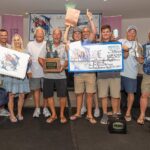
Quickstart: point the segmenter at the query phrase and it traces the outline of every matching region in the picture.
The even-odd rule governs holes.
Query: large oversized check
[[[70,44],[69,52],[68,57],[69,63],[69,67],[68,67],[70,72],[95,72],[106,71],[104,72],[111,71],[122,71],[123,69],[123,59],[122,48],[121,43],[117,42],[100,43],[92,44],[85,44],[83,45],[80,41],[78,42],[74,42]]]
[[[27,67],[29,59],[29,55],[24,53],[18,52],[14,50],[10,49],[0,46],[0,74],[6,75],[8,76],[15,77],[23,79],[25,77],[27,69]]]

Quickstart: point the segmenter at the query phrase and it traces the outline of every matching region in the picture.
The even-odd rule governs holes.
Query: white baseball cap
[[[137,27],[133,25],[129,25],[131,26],[128,26],[127,31],[128,32],[131,30],[135,30],[137,33]]]

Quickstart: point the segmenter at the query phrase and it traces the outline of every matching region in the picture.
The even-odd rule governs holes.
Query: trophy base
[[[51,73],[60,72],[60,65],[61,67],[60,62],[60,58],[47,58],[45,59],[44,68],[44,73]]]

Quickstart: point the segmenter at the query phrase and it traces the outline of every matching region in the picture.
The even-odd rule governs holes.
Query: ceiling
[[[76,8],[82,11],[83,12],[85,12],[87,8],[93,12],[97,13],[101,12],[102,14],[106,16],[119,15],[123,15],[123,18],[150,18],[150,0],[106,0],[106,2],[103,1],[105,0],[0,0],[0,15],[5,14],[25,15],[26,12],[31,13],[65,13],[65,7],[66,1],[71,1],[75,3],[76,4]]]

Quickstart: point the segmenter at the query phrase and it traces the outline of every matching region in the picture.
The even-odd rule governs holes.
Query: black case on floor
[[[119,116],[113,116],[109,118],[108,125],[108,129],[109,133],[126,134],[127,132],[127,127],[126,122],[124,118],[125,117]]]

